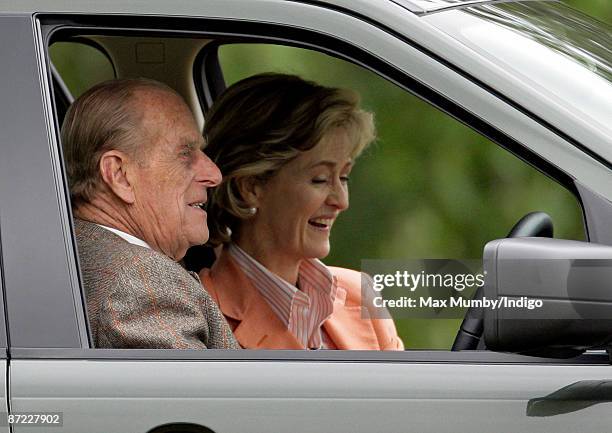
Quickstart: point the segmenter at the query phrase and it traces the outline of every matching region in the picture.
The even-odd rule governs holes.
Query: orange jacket
[[[199,274],[204,286],[216,301],[231,327],[236,338],[243,348],[252,349],[304,349],[303,345],[294,337],[272,310],[245,274],[227,252],[223,251],[211,269],[204,269]],[[337,279],[338,290],[332,315],[322,326],[339,350],[403,350],[404,346],[396,331],[393,321],[389,319],[370,319],[361,317],[361,273],[352,270],[330,267],[330,271]]]

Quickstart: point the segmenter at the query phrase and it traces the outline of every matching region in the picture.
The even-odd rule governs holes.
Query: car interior
[[[319,79],[327,67],[349,68],[353,73],[348,80],[335,79],[348,87],[357,87],[369,104],[369,80],[376,79],[395,90],[384,90],[388,100],[403,104],[408,97],[416,112],[435,111],[441,122],[453,122],[455,130],[467,143],[465,148],[453,148],[456,137],[438,137],[430,125],[411,125],[434,138],[430,142],[423,138],[415,149],[405,146],[400,154],[395,147],[384,156],[385,146],[405,140],[389,129],[397,123],[382,107],[376,114],[380,137],[371,154],[365,155],[353,191],[368,187],[368,179],[380,172],[379,155],[410,168],[398,168],[399,172],[409,173],[420,154],[438,146],[445,151],[456,152],[456,158],[462,158],[465,166],[482,164],[475,155],[466,155],[474,146],[492,147],[490,142],[425,102],[359,66],[334,56],[294,46],[231,36],[217,38],[191,35],[170,36],[131,32],[112,32],[93,34],[71,31],[59,31],[52,34],[49,41],[49,73],[52,77],[56,124],[58,131],[69,106],[76,97],[90,86],[108,79],[126,77],[145,77],[164,82],[183,96],[194,114],[199,126],[203,127],[205,111],[228,84],[251,74],[275,69],[300,74],[303,62],[316,72],[312,79]],[[441,191],[446,188],[443,180],[435,180],[435,171],[455,170],[451,167],[430,167],[425,169],[422,179],[404,185],[408,199],[402,206],[411,210],[399,225],[399,233],[385,230],[381,237],[386,237],[389,248],[384,251],[362,251],[357,247],[367,245],[368,237],[362,244],[355,239],[353,226],[377,217],[357,193],[347,217],[337,230],[342,233],[335,239],[348,252],[354,246],[361,257],[423,257],[441,255],[476,258],[482,254],[482,247],[488,240],[504,237],[521,217],[535,210],[543,210],[553,215],[563,237],[580,239],[584,237],[580,206],[570,192],[496,146],[495,150],[488,158],[488,177],[461,178],[467,189],[490,181],[491,194],[505,182],[505,172],[495,173],[501,167],[523,173],[527,186],[538,177],[537,189],[548,188],[547,200],[542,204],[536,191],[520,198],[514,186],[507,186],[521,205],[516,209],[481,208],[479,217],[497,219],[500,212],[505,216],[495,231],[484,231],[474,238],[474,226],[453,222],[453,215],[463,212],[451,203],[458,200],[450,194],[440,193],[442,204],[416,206],[414,198],[428,191],[427,181],[433,180]],[[408,348],[448,349],[454,344],[466,349],[483,348],[482,344],[472,338],[482,325],[482,321],[462,321],[463,316],[450,319],[396,319],[396,325]],[[211,248],[202,246],[191,248],[184,260],[186,269],[196,271],[212,265],[215,256]],[[524,223],[547,236],[552,235],[550,224],[541,215]],[[333,243],[331,262],[358,269],[359,258],[355,257],[344,263],[341,255],[334,255]],[[286,65],[280,68],[268,51],[277,49]],[[441,237],[448,237],[456,243],[451,249],[436,244]],[[233,69],[223,65],[232,54],[234,61]],[[386,184],[382,182],[378,196],[385,196]],[[436,207],[443,208],[448,215],[436,214]],[[559,218],[554,215],[567,213],[569,208],[570,217]],[[256,66],[246,66],[238,72],[244,59],[245,66],[251,61]],[[426,163],[437,164],[434,155]],[[402,198],[386,197],[402,204]],[[411,244],[411,249],[407,252],[405,244]],[[389,180],[391,185],[399,180]]]

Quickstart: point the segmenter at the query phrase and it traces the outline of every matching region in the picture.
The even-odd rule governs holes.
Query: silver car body
[[[12,432],[146,432],[163,425],[176,424],[174,431],[181,432],[180,422],[203,427],[218,433],[301,432],[327,431],[340,432],[553,432],[606,431],[612,423],[611,404],[604,399],[546,412],[529,412],[530,404],[568,386],[605,386],[612,377],[607,355],[595,352],[572,360],[552,360],[489,352],[407,351],[403,353],[262,351],[103,350],[90,348],[83,306],[54,118],[45,50],[46,25],[99,16],[109,22],[118,17],[174,17],[201,20],[203,33],[208,19],[237,24],[248,22],[300,29],[338,40],[391,66],[394,70],[437,92],[473,116],[513,140],[575,182],[585,204],[590,240],[610,244],[612,234],[605,224],[612,198],[612,122],[600,125],[570,111],[568,107],[514,71],[501,66],[482,48],[474,47],[457,32],[458,23],[475,20],[454,1],[398,0],[328,0],[318,1],[248,0],[118,1],[0,1],[0,229],[2,245],[3,284],[8,334],[5,359],[0,363],[7,380],[0,384],[0,412],[62,412],[64,425],[43,430],[38,425],[14,425]]]

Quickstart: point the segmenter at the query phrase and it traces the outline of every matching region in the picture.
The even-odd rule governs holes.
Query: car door
[[[612,421],[606,398],[571,407],[547,409],[541,402],[554,401],[558,391],[570,386],[570,397],[610,379],[607,355],[593,354],[572,360],[552,360],[486,352],[408,351],[401,353],[375,353],[355,351],[249,351],[110,350],[90,347],[73,239],[46,55],[48,26],[77,27],[86,32],[180,32],[195,35],[285,39],[289,43],[309,46],[351,59],[443,108],[482,133],[487,134],[565,180],[574,177],[593,187],[601,180],[610,180],[607,169],[519,110],[453,68],[420,45],[412,45],[403,31],[418,40],[433,31],[411,12],[391,2],[355,2],[352,14],[345,10],[350,5],[339,3],[337,8],[293,2],[196,2],[177,5],[153,4],[145,22],[134,5],[101,6],[95,15],[82,6],[72,5],[74,14],[41,14],[32,16],[32,12],[54,12],[52,6],[42,11],[27,11],[4,18],[2,56],[13,60],[3,64],[2,94],[17,104],[2,107],[3,134],[7,137],[0,173],[1,196],[14,198],[13,206],[0,214],[10,348],[9,401],[12,412],[61,414],[62,424],[54,431],[124,432],[181,431],[208,432],[333,431],[337,432],[458,431],[602,431]],[[441,38],[440,52],[452,48],[454,42]],[[34,426],[16,425],[12,431],[37,431]],[[371,13],[369,21],[359,15],[365,8]],[[11,55],[15,46],[24,47],[17,55]],[[574,166],[590,168],[588,176]]]

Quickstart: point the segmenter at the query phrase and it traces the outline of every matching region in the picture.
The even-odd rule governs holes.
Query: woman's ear
[[[259,208],[263,193],[263,189],[260,181],[253,176],[247,176],[236,180],[237,187],[241,197],[247,206],[252,207]]]
[[[111,150],[104,153],[101,157],[99,167],[100,173],[103,181],[111,191],[123,201],[129,204],[133,204],[135,200],[134,188],[130,181],[127,173],[128,165],[128,158],[126,154],[117,150]]]

